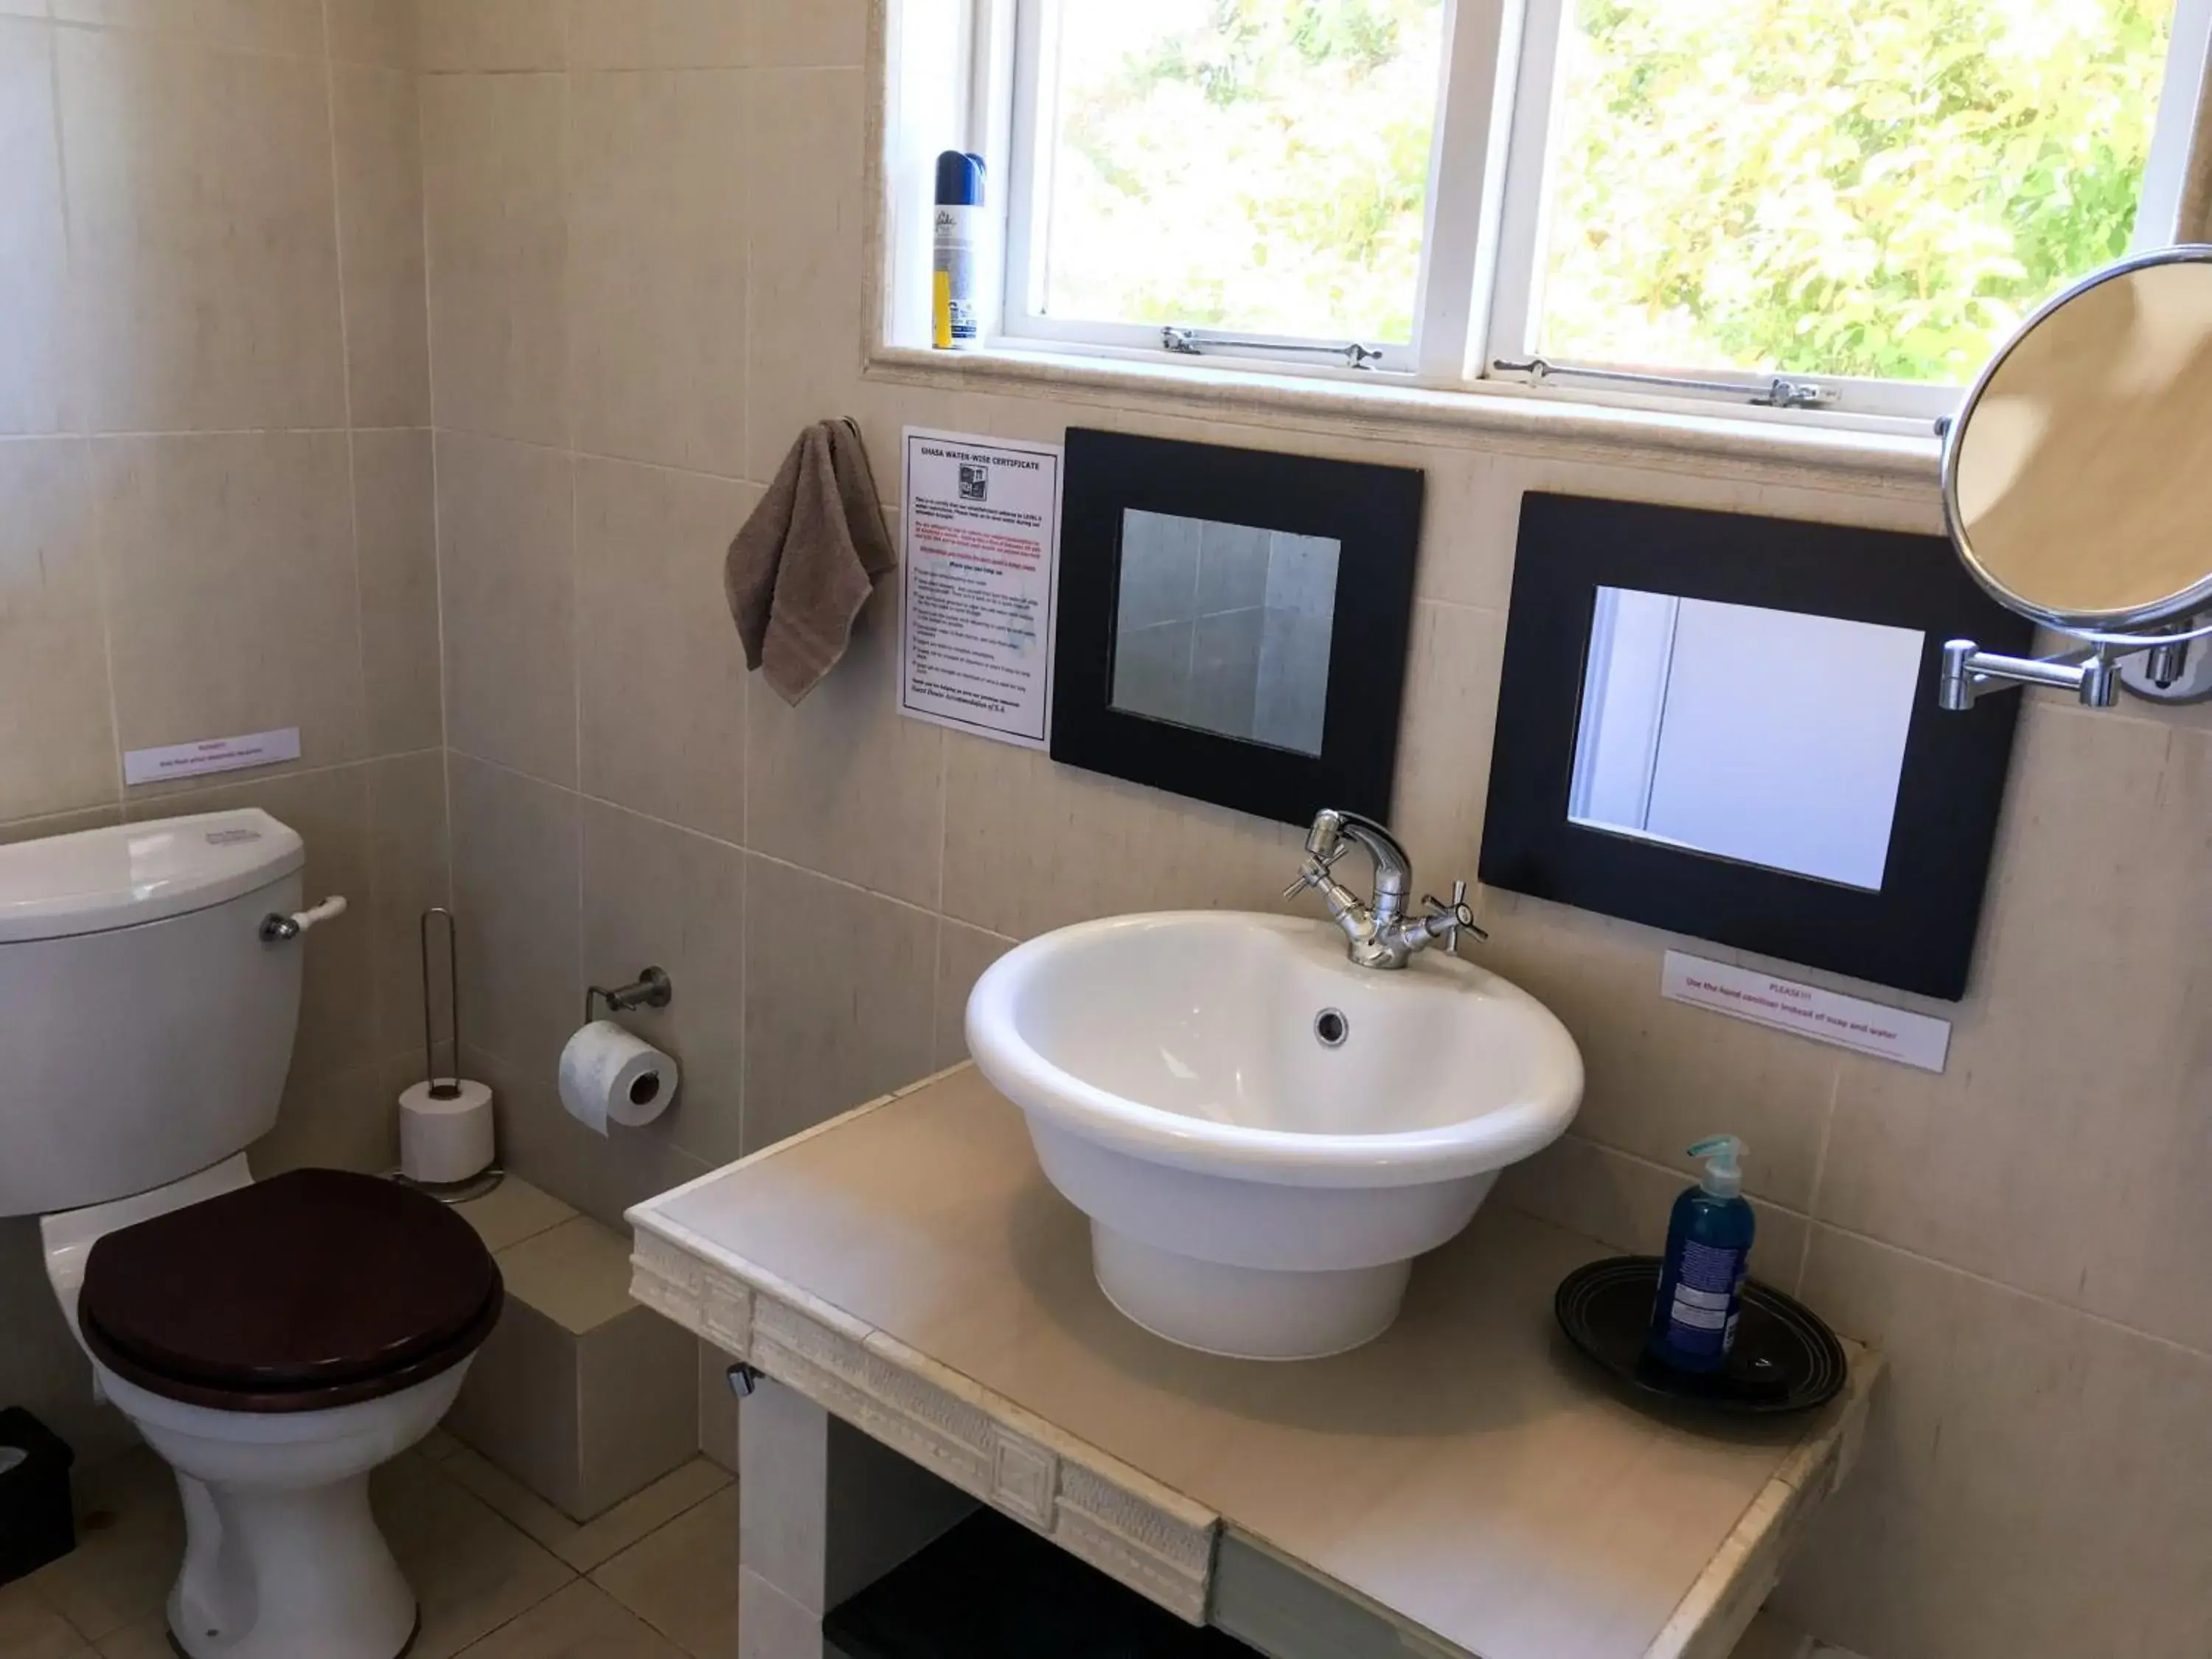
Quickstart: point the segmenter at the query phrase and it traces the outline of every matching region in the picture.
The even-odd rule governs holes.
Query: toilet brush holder
[[[70,1474],[74,1455],[70,1447],[26,1410],[0,1409],[0,1584],[9,1583],[72,1552],[76,1543]]]

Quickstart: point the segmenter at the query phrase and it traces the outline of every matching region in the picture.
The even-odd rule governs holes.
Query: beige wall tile
[[[1477,880],[1505,634],[1505,617],[1499,613],[1422,600],[1416,607],[1411,630],[1392,823],[1413,859],[1419,890],[1449,896],[1452,880]]]
[[[1960,1008],[1949,1070],[1941,1078],[1854,1059],[1846,1061],[1820,1209],[1822,1218],[2199,1346],[2212,1343],[2212,1286],[2197,1269],[2212,1231],[2197,1196],[2212,1176],[2212,1150],[2204,1141],[2206,941],[2212,922],[2212,742],[2196,732],[2038,706],[2023,726],[1995,875],[1993,909],[1972,992]]]
[[[109,703],[106,635],[85,449],[76,440],[0,441],[0,820],[52,814],[119,797],[119,766]]]
[[[745,466],[746,145],[747,76],[735,70],[574,75],[570,92],[570,338],[573,432],[580,450],[736,477]]]
[[[590,1583],[579,1581],[487,1638],[471,1650],[471,1659],[684,1659],[684,1652]]]
[[[881,583],[860,616],[847,659],[794,709],[762,682],[750,688],[746,843],[757,850],[917,904],[934,907],[939,901],[945,737],[941,728],[906,719],[896,711],[900,587],[895,580]]]
[[[550,1081],[562,1048],[580,1021],[582,989],[578,896],[580,876],[580,804],[576,796],[526,777],[455,754],[449,765],[455,909],[461,924],[460,972],[469,1042],[500,1057],[523,1076]],[[574,1205],[575,1198],[557,1186],[538,1181],[547,1190]]]
[[[1863,1464],[1815,1529],[1775,1602],[1785,1617],[1855,1650],[1905,1659],[2012,1659],[2021,1654],[2188,1654],[2212,1620],[2212,1599],[2200,1567],[2212,1548],[2212,1511],[2200,1480],[2212,1414],[2212,1362],[1873,1243],[1819,1229],[1808,1265],[1805,1299],[1846,1333],[1882,1345],[1891,1366],[1871,1420]]]
[[[422,87],[430,336],[438,425],[559,445],[568,441],[567,332],[568,234],[565,219],[567,81],[557,75],[432,76]]]
[[[694,1339],[688,1331],[634,1302],[624,1316],[579,1345],[582,1432],[577,1516],[599,1520],[695,1456],[696,1401]],[[629,1230],[610,1229],[626,1262]]]
[[[304,60],[208,52],[140,33],[62,30],[58,38],[73,268],[86,379],[85,404],[95,431],[343,425],[345,418],[329,108],[323,67]]]
[[[420,117],[416,79],[404,70],[341,66],[332,71],[339,233],[351,417],[355,426],[410,426],[428,424],[430,409]]]
[[[288,1081],[276,1126],[250,1149],[250,1164],[258,1180],[300,1168],[337,1168],[380,1175],[394,1168],[398,1160],[396,1091],[387,1087],[393,1077],[386,1066],[366,1066],[343,1073],[307,1078],[296,1069]]]
[[[747,148],[753,175],[748,209],[750,238],[747,362],[749,477],[769,482],[802,428],[813,421],[842,415],[863,419],[872,404],[906,391],[860,380],[857,352],[823,349],[823,342],[860,339],[863,196],[860,131],[863,93],[859,72],[756,72],[750,78]],[[869,450],[884,473],[878,489],[895,490],[896,425],[867,422]],[[940,398],[905,399],[908,406],[944,409]]]
[[[939,946],[935,1014],[936,1033],[931,1062],[933,1071],[957,1064],[970,1057],[965,1036],[965,1011],[969,996],[982,973],[1015,945],[1012,939],[946,920],[941,925]]]
[[[420,68],[434,71],[561,70],[567,65],[565,0],[414,0]]]
[[[1491,1199],[1628,1254],[1658,1255],[1664,1246],[1674,1204],[1690,1183],[1680,1171],[1606,1148],[1571,1132],[1550,1147],[1503,1173]],[[1810,1227],[1803,1215],[1755,1201],[1757,1231],[1752,1258],[1752,1273],[1761,1283],[1793,1294],[1798,1287]]]
[[[928,1073],[932,1051],[937,917],[766,859],[747,860],[744,1150],[755,1151]]]
[[[946,738],[945,915],[1018,939],[1091,917],[1162,908],[1212,908],[1279,911],[1286,908],[1281,891],[1304,858],[1303,831],[1054,763],[1041,754],[953,734]]]
[[[1499,891],[1484,895],[1490,942],[1469,947],[1468,956],[1539,997],[1568,1026],[1583,1055],[1587,1085],[1575,1132],[1691,1177],[1698,1167],[1684,1155],[1689,1145],[1714,1133],[1738,1133],[1750,1144],[1747,1188],[1754,1196],[1802,1212],[1809,1207],[1843,1051],[1663,1000],[1659,994],[1662,953],[1672,945],[1734,960],[1734,953],[1628,923]]]
[[[691,69],[737,67],[747,63],[747,15],[757,8],[729,3],[729,0],[568,0],[568,61],[574,69]]]
[[[352,907],[344,917],[306,936],[305,982],[292,1069],[295,1079],[319,1080],[367,1066],[379,1057],[373,984],[373,884],[369,849],[368,774],[364,767],[349,766],[315,771],[260,774],[241,781],[133,798],[125,811],[131,821],[143,821],[258,806],[295,830],[306,845],[303,884],[310,903],[343,894]]]
[[[425,909],[452,904],[445,756],[435,750],[373,761],[365,768],[368,794],[369,902],[361,921],[370,934],[376,1012],[378,1054],[406,1060],[418,1081],[422,1073],[422,978],[420,923]],[[434,1017],[441,1045],[437,1064],[448,1069],[453,1062],[441,1041],[450,1034],[450,992],[444,964],[446,934],[441,923],[432,935]]]
[[[0,846],[112,826],[123,821],[120,804],[45,817],[18,819],[0,824]]]
[[[770,0],[747,9],[751,28],[750,61],[759,65],[859,67],[865,59],[868,8],[865,0],[805,0],[805,3],[781,3]]]
[[[1518,490],[1510,478],[1516,459],[1477,451],[1432,449],[1417,452],[1408,459],[1425,472],[1424,510],[1416,591],[1425,599],[1501,612],[1509,605],[1517,537]],[[1513,502],[1509,514],[1499,511],[1503,501]]]
[[[262,433],[94,441],[92,454],[119,738],[125,750],[297,726],[304,763],[312,766],[355,759],[364,751],[364,709],[360,608],[349,514],[347,436],[336,433]]]
[[[616,1129],[602,1139],[568,1115],[559,1103],[556,1082],[558,1046],[543,1065],[514,1067],[480,1050],[468,1050],[467,1073],[488,1083],[496,1091],[499,1142],[506,1165],[547,1192],[610,1228],[626,1230],[625,1209],[708,1172],[709,1166],[661,1135]],[[580,1018],[581,984],[568,1020],[571,1030]]]
[[[353,434],[354,489],[365,685],[366,742],[370,753],[392,754],[438,747],[444,739],[432,436],[422,430],[372,430]]]
[[[51,9],[48,0],[0,0],[0,15],[33,18],[48,18],[51,15]]]
[[[53,14],[58,21],[158,32],[228,50],[305,57],[319,56],[325,46],[322,0],[52,0]]]
[[[417,61],[416,0],[326,0],[330,54],[336,61],[404,70],[413,70]]]
[[[42,433],[59,430],[68,424],[69,272],[53,78],[54,32],[45,26],[10,21],[0,23],[0,313],[10,320],[0,341],[0,433]]]
[[[576,598],[573,534],[573,462],[566,453],[463,434],[439,435],[437,478],[443,607],[447,741],[454,750],[573,788],[578,776],[575,658]]]
[[[578,652],[583,787],[593,795],[734,842],[744,824],[747,682],[742,649],[724,598],[723,568],[729,543],[758,501],[757,487],[587,458],[576,464],[576,521],[580,629]]]
[[[741,1153],[744,984],[744,858],[739,849],[589,800],[584,805],[584,962],[586,976],[601,986],[627,983],[647,965],[659,965],[672,975],[676,993],[667,1010],[641,1009],[619,1023],[675,1058],[682,1069],[681,1091],[666,1116],[636,1134],[665,1137],[711,1167],[734,1161]]]

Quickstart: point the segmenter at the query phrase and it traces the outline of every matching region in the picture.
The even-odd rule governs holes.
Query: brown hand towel
[[[858,429],[849,420],[820,422],[802,433],[763,501],[731,545],[726,568],[726,593],[751,670],[764,670],[768,684],[789,704],[797,705],[845,655],[855,620],[878,579],[896,568],[896,559]]]

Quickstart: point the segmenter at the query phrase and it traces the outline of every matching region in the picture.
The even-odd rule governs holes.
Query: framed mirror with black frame
[[[2025,652],[2033,629],[1983,593],[1939,538],[1637,503],[1532,494],[1523,502],[1480,866],[1484,883],[1948,1000],[1965,993],[2014,734],[2016,698],[1948,714],[1936,703],[1943,643],[1964,636]]]
[[[1051,756],[1058,761],[1285,823],[1305,824],[1325,806],[1387,818],[1395,777],[1424,487],[1419,471],[1071,428],[1066,434]]]

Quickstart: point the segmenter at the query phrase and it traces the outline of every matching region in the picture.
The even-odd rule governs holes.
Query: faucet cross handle
[[[1455,881],[1451,902],[1448,904],[1431,895],[1425,896],[1424,902],[1430,907],[1433,921],[1448,924],[1447,946],[1455,956],[1458,955],[1462,933],[1472,933],[1477,939],[1487,941],[1489,934],[1477,924],[1474,912],[1467,899],[1468,884],[1462,879]]]

